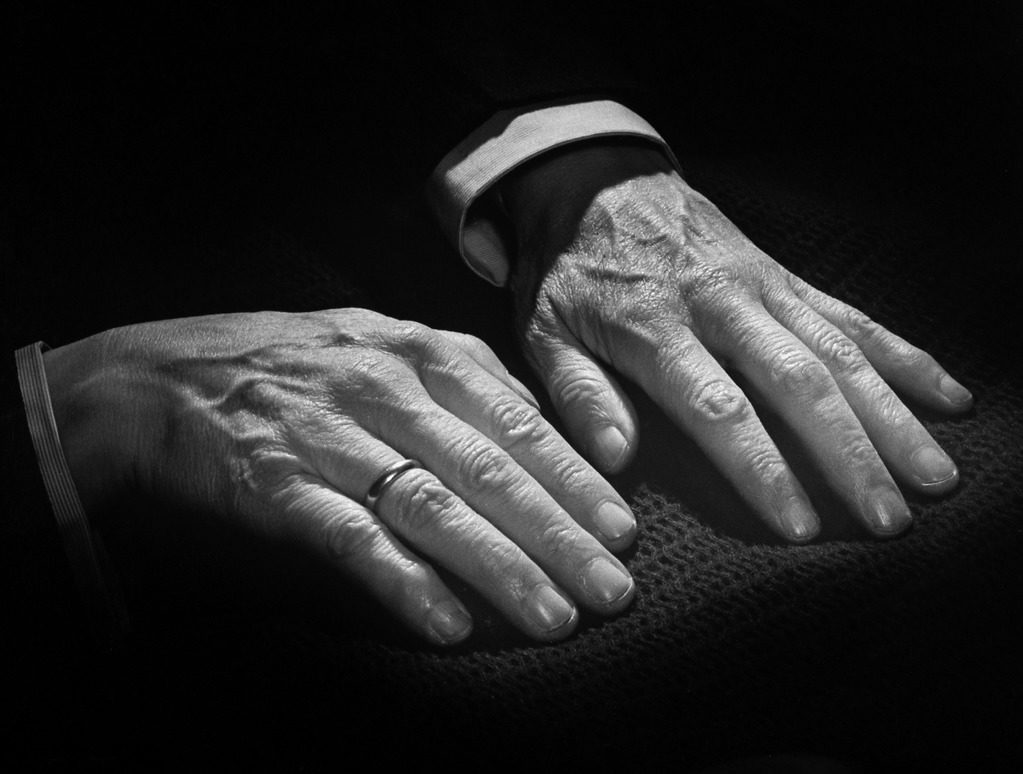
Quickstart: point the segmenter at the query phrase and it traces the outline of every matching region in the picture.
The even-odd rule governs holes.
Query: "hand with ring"
[[[361,584],[412,629],[438,645],[459,642],[471,633],[471,616],[433,568],[444,567],[474,587],[522,631],[537,640],[559,640],[573,631],[580,606],[604,616],[623,611],[634,595],[634,581],[612,552],[628,547],[635,535],[635,520],[621,497],[542,417],[533,398],[481,340],[354,308],[305,314],[259,313],[188,318],[118,328],[45,353],[45,366],[65,453],[87,511],[131,488],[173,503],[204,508],[272,538],[296,540]]]

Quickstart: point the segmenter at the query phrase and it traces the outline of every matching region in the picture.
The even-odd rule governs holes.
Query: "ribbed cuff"
[[[15,351],[19,384],[26,412],[28,426],[40,471],[78,591],[85,606],[95,639],[103,651],[114,650],[129,630],[127,612],[118,588],[106,570],[100,538],[91,528],[78,494],[63,452],[49,394],[42,354],[48,347],[41,341]]]
[[[526,161],[554,148],[577,141],[604,136],[631,136],[657,143],[677,168],[678,162],[661,136],[640,116],[618,103],[606,99],[584,102],[558,103],[499,112],[449,152],[435,169],[428,183],[428,196],[445,234],[458,249],[466,263],[479,275],[495,285],[505,286],[509,275],[508,237],[504,234],[507,224],[500,222],[491,208],[474,207],[485,193],[503,176]]]

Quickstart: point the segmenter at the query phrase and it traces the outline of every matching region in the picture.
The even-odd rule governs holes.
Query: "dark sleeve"
[[[615,26],[606,15],[548,9],[539,17],[514,4],[445,3],[441,12],[429,5],[399,11],[392,7],[380,14],[379,27],[363,37],[374,48],[368,58],[375,63],[366,83],[398,111],[384,129],[388,144],[407,156],[424,177],[449,149],[499,110],[566,99],[613,98],[641,112],[649,97],[641,82],[634,77],[614,40]]]

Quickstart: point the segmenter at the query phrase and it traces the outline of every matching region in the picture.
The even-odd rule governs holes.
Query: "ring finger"
[[[480,592],[520,629],[538,640],[554,640],[567,636],[574,628],[579,616],[573,603],[524,551],[492,524],[479,515],[426,468],[413,467],[392,478],[378,491],[373,513],[402,540],[419,552],[460,577]],[[405,458],[396,449],[366,433],[359,443],[346,445],[349,453],[339,455],[321,447],[316,455],[323,477],[353,499],[361,503],[380,476]],[[424,458],[423,465],[434,466]]]

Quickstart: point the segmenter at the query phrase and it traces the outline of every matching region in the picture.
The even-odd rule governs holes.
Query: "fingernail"
[[[819,530],[819,522],[814,512],[798,497],[790,497],[784,508],[781,517],[781,526],[794,541],[805,541],[815,536]]]
[[[870,517],[876,530],[883,533],[894,534],[901,532],[911,524],[912,518],[907,505],[899,493],[889,488],[882,488],[875,491],[872,499]]]
[[[950,458],[940,449],[934,446],[928,445],[918,448],[911,456],[911,461],[916,475],[924,485],[933,485],[945,483],[955,478],[957,474],[956,466]]]
[[[444,643],[452,643],[464,639],[470,632],[472,628],[472,622],[468,613],[457,604],[451,601],[443,601],[432,606],[428,614],[427,621],[428,626],[437,639]]]
[[[952,404],[963,405],[969,403],[973,397],[969,390],[968,390],[947,374],[943,373],[939,380],[939,390]]]
[[[612,425],[607,425],[599,430],[596,434],[594,440],[596,454],[604,468],[613,468],[617,466],[628,450],[628,444],[624,436],[618,428]]]
[[[619,540],[635,530],[636,524],[633,515],[616,503],[608,501],[604,503],[598,508],[594,518],[598,531],[606,540],[614,542]]]
[[[609,605],[622,599],[633,589],[633,581],[631,577],[604,557],[597,557],[589,562],[581,573],[581,578],[584,588],[595,601],[603,605]]]
[[[552,632],[569,624],[575,618],[575,607],[551,586],[544,584],[537,587],[532,593],[529,603],[530,615],[543,631]]]

